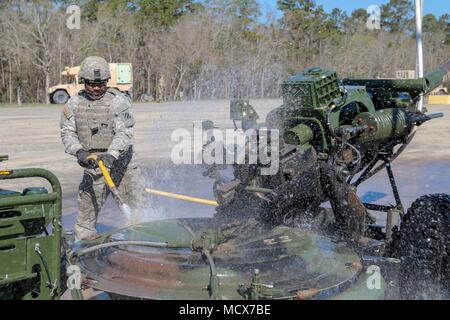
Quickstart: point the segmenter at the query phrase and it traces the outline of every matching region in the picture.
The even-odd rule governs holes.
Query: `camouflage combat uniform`
[[[61,136],[66,152],[74,156],[81,148],[91,153],[99,154],[107,152],[117,159],[110,170],[111,176],[124,200],[131,208],[135,216],[144,201],[144,187],[140,169],[135,160],[135,153],[133,149],[133,131],[134,121],[131,102],[128,96],[115,89],[109,88],[103,97],[97,100],[90,100],[85,91],[81,91],[70,99],[65,106],[61,118]],[[88,238],[96,235],[96,225],[98,214],[108,195],[110,193],[99,168],[85,168],[78,195],[78,214],[75,229],[76,235],[78,239]]]

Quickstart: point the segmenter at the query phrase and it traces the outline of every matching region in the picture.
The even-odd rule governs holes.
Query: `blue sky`
[[[381,5],[385,4],[389,2],[389,0],[341,0],[337,1],[329,0],[316,0],[316,3],[323,6],[326,11],[329,12],[336,7],[341,9],[345,11],[349,14],[354,10],[360,8],[366,8],[370,5]],[[450,13],[450,0],[424,0],[424,14],[432,13],[438,17],[445,13]],[[277,9],[277,0],[258,0],[261,6],[263,13],[272,11],[276,13],[276,17],[278,18],[282,15]]]

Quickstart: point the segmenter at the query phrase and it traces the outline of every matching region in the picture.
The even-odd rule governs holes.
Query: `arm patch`
[[[131,113],[127,109],[119,114],[120,119],[122,120],[127,128],[130,127],[134,126],[135,122],[133,117]]]
[[[113,101],[115,109],[116,116],[118,116],[125,126],[127,128],[134,126],[135,123],[132,110],[132,105],[130,100],[123,94],[118,95]]]

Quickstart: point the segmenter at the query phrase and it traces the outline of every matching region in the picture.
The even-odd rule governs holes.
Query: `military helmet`
[[[109,65],[105,59],[101,57],[95,56],[91,56],[84,59],[80,67],[80,72],[79,76],[80,80],[96,81],[97,82],[104,81],[110,79],[111,77]]]

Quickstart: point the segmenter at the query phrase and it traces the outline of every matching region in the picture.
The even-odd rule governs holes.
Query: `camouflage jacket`
[[[95,103],[103,103],[111,109],[111,120],[113,123],[111,142],[106,152],[117,158],[118,158],[133,145],[134,139],[133,129],[134,125],[134,121],[131,101],[128,96],[115,89],[108,89],[104,97],[96,101],[89,100],[84,91],[81,91],[70,99],[65,106],[61,115],[60,130],[62,141],[65,147],[65,152],[74,156],[81,149],[87,149],[83,145],[83,139],[80,139],[80,133],[77,124],[78,122],[76,118],[78,114],[77,109],[80,105],[85,104],[90,102]]]

